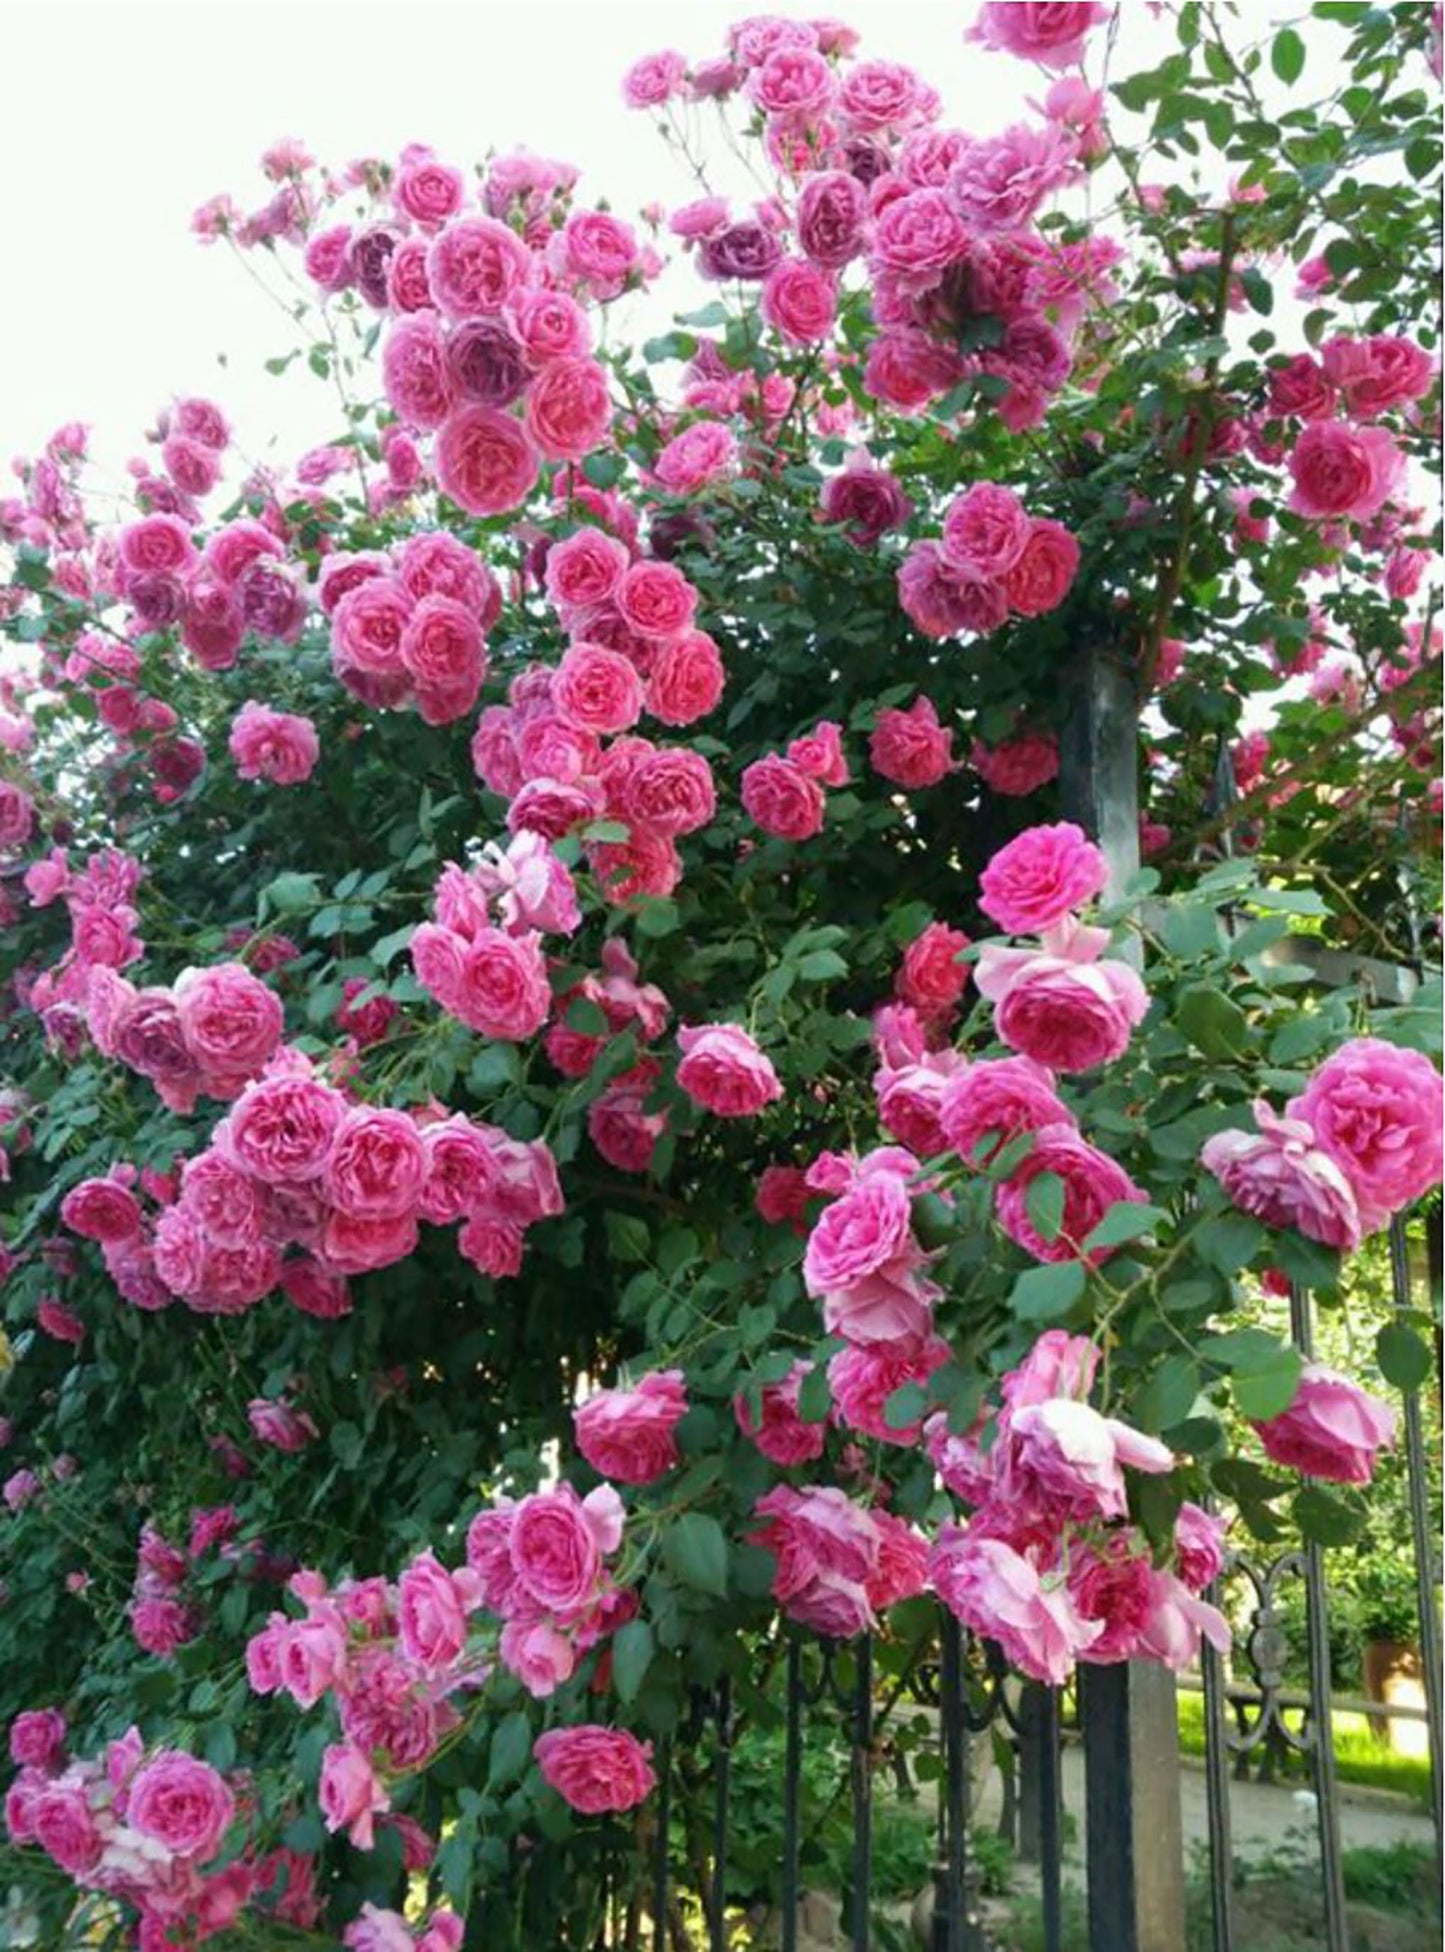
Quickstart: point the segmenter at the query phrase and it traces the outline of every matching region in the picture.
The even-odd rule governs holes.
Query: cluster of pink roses
[[[810,839],[823,829],[826,810],[825,787],[838,788],[849,784],[850,775],[841,742],[842,727],[833,721],[820,721],[810,733],[790,741],[785,754],[770,753],[749,765],[741,776],[740,795],[744,810],[765,833],[794,842]]]
[[[156,510],[121,529],[115,539],[113,562],[101,552],[106,591],[127,604],[132,634],[143,635],[175,627],[185,648],[207,670],[226,670],[235,664],[247,634],[287,644],[297,641],[307,615],[307,597],[296,573],[285,564],[285,537],[260,521],[245,518],[220,526],[199,550],[187,521],[179,514]],[[118,701],[112,701],[105,714],[113,730],[129,729],[117,720]],[[133,672],[115,671],[122,683]]]
[[[48,854],[30,863],[23,881],[32,907],[43,908],[62,899],[70,920],[71,942],[55,966],[32,975],[22,990],[23,1001],[40,1017],[49,1038],[73,1055],[83,1042],[87,999],[94,970],[120,971],[144,955],[144,945],[137,933],[140,919],[135,900],[143,872],[140,862],[111,846],[96,851],[79,871],[72,867],[66,848],[53,847]]]
[[[200,1096],[233,1101],[275,1055],[281,1042],[284,1012],[277,994],[240,962],[225,962],[184,970],[171,986],[135,987],[108,964],[92,964],[84,994],[85,1021],[98,1051],[148,1078],[161,1098],[174,1112],[189,1113]]]
[[[1271,1226],[1294,1229],[1327,1246],[1348,1251],[1441,1182],[1445,1083],[1423,1054],[1369,1037],[1353,1039],[1327,1058],[1281,1117],[1262,1099],[1253,1106],[1257,1131],[1228,1130],[1207,1139],[1199,1157],[1237,1206]]]
[[[1370,424],[1392,408],[1411,408],[1431,390],[1438,378],[1436,361],[1413,341],[1392,335],[1329,338],[1316,357],[1303,352],[1271,371],[1269,399],[1270,414],[1304,423],[1289,454],[1288,464],[1293,483],[1292,510],[1308,518],[1329,523],[1370,521],[1404,483],[1405,458],[1386,429]]]
[[[238,1817],[249,1816],[244,1785],[179,1749],[148,1750],[134,1727],[96,1759],[70,1760],[65,1754],[66,1724],[57,1710],[34,1710],[18,1715],[10,1729],[10,1752],[20,1769],[4,1801],[6,1825],[12,1844],[38,1846],[83,1890],[121,1899],[138,1911],[141,1952],[164,1952],[168,1946],[199,1944],[231,1928],[254,1900],[266,1915],[281,1923],[309,1929],[321,1915],[313,1859],[286,1848],[258,1857],[248,1847],[219,1869],[205,1869],[217,1858]]]
[[[1129,1520],[1125,1470],[1166,1474],[1176,1461],[1166,1446],[1088,1405],[1100,1353],[1089,1340],[1054,1329],[1041,1336],[1025,1361],[1002,1380],[1002,1406],[963,1436],[953,1435],[941,1413],[929,1420],[928,1452],[947,1487],[973,1509],[965,1524],[944,1525],[928,1557],[932,1587],[964,1624],[998,1642],[1014,1667],[1054,1686],[1065,1683],[1079,1658],[1094,1664],[1149,1657],[1180,1669],[1197,1659],[1201,1634],[1223,1651],[1232,1639],[1224,1616],[1199,1596],[1221,1570],[1223,1525],[1194,1505],[1183,1505],[1176,1522],[1173,1571],[1156,1567],[1148,1540]]]
[[[1011,616],[1036,617],[1057,608],[1070,589],[1080,561],[1079,544],[1060,522],[1030,516],[1010,488],[979,481],[955,498],[944,512],[940,541],[925,540],[913,544],[898,571],[899,601],[912,622],[927,635],[940,640],[963,633],[986,634],[1002,626]]]
[[[492,842],[470,872],[449,862],[436,884],[432,921],[419,925],[412,938],[411,955],[418,981],[446,1011],[481,1036],[523,1042],[541,1029],[551,1012],[552,1002],[542,933],[572,934],[582,922],[571,874],[542,835],[524,830],[504,850]]]

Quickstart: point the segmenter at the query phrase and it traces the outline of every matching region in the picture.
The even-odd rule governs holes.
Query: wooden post
[[[1080,1668],[1080,1714],[1084,1736],[1090,1952],[1176,1952],[1185,1942],[1184,1869],[1174,1674],[1154,1662]],[[1062,810],[1098,842],[1110,864],[1109,894],[1120,894],[1139,867],[1138,825],[1139,705],[1133,668],[1105,645],[1085,649],[1065,675],[1069,709],[1060,741]]]

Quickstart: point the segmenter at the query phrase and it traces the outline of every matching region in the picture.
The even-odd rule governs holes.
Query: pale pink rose
[[[173,986],[176,1013],[185,1046],[200,1069],[205,1090],[216,1096],[233,1096],[266,1065],[280,1042],[284,1014],[279,998],[240,963],[223,963],[206,968],[184,970]]]
[[[879,1535],[873,1517],[837,1487],[810,1487],[801,1490],[780,1484],[756,1502],[754,1513],[768,1522],[751,1537],[773,1554],[776,1564],[772,1590],[775,1598],[791,1612],[799,1596],[807,1594],[821,1575],[836,1576],[857,1587],[866,1607],[866,1583],[877,1567]]]
[[[1268,1456],[1275,1462],[1321,1480],[1364,1486],[1372,1480],[1378,1450],[1394,1447],[1397,1421],[1390,1407],[1337,1372],[1317,1363],[1305,1364],[1292,1402],[1286,1412],[1253,1425]]]
[[[617,296],[637,269],[642,255],[635,235],[628,225],[606,211],[574,211],[566,220],[558,241],[564,275],[600,300]]]
[[[415,1952],[416,1942],[403,1914],[365,1902],[355,1919],[345,1928],[341,1942],[348,1952]],[[385,1819],[388,1825],[393,1819]]]
[[[1018,565],[1033,533],[1030,519],[1016,495],[1009,489],[989,483],[976,483],[951,503],[943,518],[942,545],[946,560],[962,574],[984,582],[1000,582]]]
[[[484,517],[504,513],[522,505],[537,482],[540,466],[538,453],[520,423],[504,411],[481,405],[470,405],[456,409],[441,426],[436,440],[435,465],[440,488],[467,513]]]
[[[622,94],[625,105],[635,109],[658,108],[680,91],[687,69],[686,58],[674,50],[663,50],[643,57],[630,66],[623,77]]]
[[[20,1822],[15,1823],[15,1812],[7,1798],[7,1821],[25,1833],[73,1878],[81,1878],[94,1871],[100,1861],[103,1841],[90,1807],[84,1784],[70,1773],[65,1777],[40,1784],[18,1806],[24,1812]]]
[[[1139,1656],[1155,1660],[1177,1672],[1198,1669],[1202,1639],[1207,1639],[1219,1654],[1229,1654],[1234,1641],[1229,1623],[1219,1610],[1201,1599],[1172,1574],[1157,1571],[1153,1573],[1150,1618],[1135,1650]]]
[[[140,1229],[141,1209],[129,1186],[114,1178],[91,1178],[80,1182],[63,1198],[60,1213],[64,1224],[83,1237],[109,1245],[116,1245],[135,1238]]]
[[[967,1165],[985,1167],[1005,1146],[1022,1133],[1075,1122],[1056,1094],[1052,1072],[1025,1056],[972,1063],[945,1082],[937,1117],[945,1139]]]
[[[419,1217],[435,1225],[451,1225],[484,1205],[495,1183],[497,1168],[485,1133],[461,1113],[425,1127],[422,1134],[428,1165],[427,1177],[418,1206]]]
[[[535,1034],[545,1023],[551,1007],[551,993],[540,938],[534,933],[516,935],[488,927],[466,944],[461,958],[459,991],[454,999],[438,998],[449,1011],[481,1035],[521,1042]]]
[[[1289,505],[1294,512],[1314,521],[1364,520],[1378,513],[1403,480],[1405,460],[1388,431],[1378,427],[1359,427],[1335,420],[1316,420],[1304,427],[1287,461],[1294,486]]]
[[[643,1801],[657,1784],[651,1764],[651,1743],[641,1743],[630,1733],[589,1723],[547,1731],[536,1739],[533,1752],[545,1781],[582,1815],[594,1815],[629,1810]]]
[[[1085,1621],[1076,1608],[1061,1574],[1041,1574],[1033,1562],[1000,1539],[972,1535],[967,1528],[945,1524],[930,1555],[929,1576],[936,1593],[965,1626],[1000,1644],[1011,1666],[1051,1686],[1061,1686],[1070,1678],[1075,1660],[1101,1636],[1101,1623]]]
[[[606,603],[614,596],[630,561],[623,543],[596,526],[583,526],[567,537],[551,545],[547,553],[544,576],[547,595],[559,612],[583,612]]]
[[[980,877],[980,907],[1005,933],[1042,933],[1060,922],[1070,911],[1095,898],[1105,887],[1109,872],[1102,853],[1075,824],[1064,822],[1028,829],[993,855]]]
[[[322,1171],[347,1105],[339,1092],[305,1075],[268,1077],[246,1087],[217,1134],[217,1141],[239,1166],[267,1184],[302,1182],[315,1178]]]
[[[503,1664],[515,1675],[534,1698],[546,1699],[570,1678],[576,1668],[578,1655],[574,1642],[547,1622],[522,1616],[506,1621],[497,1647]]]
[[[1357,339],[1339,336],[1324,341],[1320,355],[1326,379],[1340,392],[1349,413],[1368,418],[1392,407],[1421,398],[1431,390],[1436,377],[1436,361],[1409,338],[1380,334]]]
[[[809,839],[821,831],[825,816],[825,797],[817,781],[799,765],[779,754],[767,754],[744,769],[740,784],[740,797],[745,811],[764,832],[794,842]]]
[[[678,1086],[703,1109],[723,1118],[754,1116],[783,1096],[783,1087],[772,1064],[747,1031],[737,1025],[724,1023],[682,1027],[677,1034],[682,1057],[676,1073]]]
[[[310,1708],[341,1680],[346,1670],[348,1648],[344,1630],[335,1620],[318,1615],[296,1622],[287,1622],[277,1629],[271,1642],[258,1646],[253,1657],[248,1647],[248,1666],[264,1679],[271,1673],[267,1662],[274,1661],[275,1686],[283,1688],[301,1709]]]
[[[838,110],[852,131],[862,134],[896,133],[928,113],[927,104],[931,93],[914,70],[901,64],[879,60],[862,61],[847,69],[839,95]],[[937,97],[933,98],[933,113],[937,113]]]
[[[1013,125],[996,136],[968,141],[949,173],[947,196],[955,213],[971,230],[992,233],[1009,233],[1027,229],[1048,196],[1078,173],[1078,143],[1071,133],[1053,123]]]
[[[701,630],[688,629],[661,647],[646,680],[646,709],[659,722],[672,726],[686,726],[709,714],[721,700],[725,679],[721,655],[713,639]]]
[[[1032,520],[1029,539],[1020,558],[1007,575],[1004,585],[1010,609],[1024,616],[1037,616],[1057,608],[1067,594],[1074,580],[1080,561],[1080,548],[1075,538],[1062,524],[1045,518]]]
[[[952,756],[952,730],[941,727],[933,701],[922,696],[906,711],[889,707],[880,712],[869,744],[872,767],[884,778],[909,790],[938,784],[958,765]]]
[[[851,1429],[885,1443],[907,1447],[917,1446],[922,1436],[923,1410],[910,1420],[889,1422],[886,1403],[894,1391],[909,1383],[925,1385],[931,1375],[950,1359],[949,1347],[939,1336],[932,1336],[919,1347],[850,1346],[831,1357],[827,1373],[831,1393],[842,1421]]]
[[[1000,1499],[1009,1511],[1042,1513],[1050,1524],[1086,1523],[1096,1518],[1123,1519],[1129,1507],[1123,1466],[1158,1475],[1170,1472],[1175,1460],[1168,1447],[1071,1397],[1057,1397],[1037,1403],[1011,1404],[1002,1417],[994,1466]]]
[[[257,1397],[247,1405],[248,1421],[256,1438],[271,1447],[290,1453],[298,1453],[321,1434],[308,1413],[296,1410],[285,1402]]]
[[[9,1729],[9,1752],[16,1765],[48,1771],[56,1769],[62,1760],[67,1732],[67,1725],[64,1715],[54,1709],[24,1711],[16,1715]]]
[[[128,1785],[125,1822],[175,1855],[203,1862],[214,1856],[235,1813],[235,1800],[221,1775],[212,1766],[180,1751],[161,1751],[141,1767]]]
[[[809,1293],[817,1297],[854,1288],[870,1276],[880,1274],[906,1254],[911,1242],[911,1203],[906,1179],[899,1173],[877,1172],[866,1175],[824,1209],[813,1226],[803,1264],[804,1281]]]
[[[352,1742],[329,1745],[323,1754],[319,1790],[319,1800],[326,1829],[332,1834],[344,1828],[350,1841],[361,1850],[374,1848],[374,1817],[390,1808],[390,1798],[364,1752]]]
[[[467,1638],[466,1617],[477,1601],[475,1576],[468,1570],[459,1575],[448,1572],[430,1551],[420,1554],[402,1573],[398,1582],[397,1599],[400,1643],[404,1653],[426,1670],[433,1671],[451,1667],[464,1653]]]
[[[1208,1139],[1200,1152],[1200,1163],[1218,1180],[1234,1205],[1275,1228],[1292,1228],[1324,1245],[1350,1252],[1359,1244],[1363,1228],[1353,1186],[1334,1158],[1320,1147],[1310,1123],[1295,1117],[1279,1117],[1263,1099],[1255,1101],[1256,1134],[1234,1129],[1221,1132]]]
[[[826,1442],[827,1418],[805,1423],[798,1414],[799,1391],[814,1365],[802,1359],[795,1361],[789,1375],[780,1383],[762,1385],[758,1391],[759,1407],[755,1416],[744,1391],[733,1399],[733,1409],[739,1427],[763,1455],[786,1469],[821,1457]]]
[[[653,466],[653,473],[660,485],[671,493],[681,495],[693,494],[731,475],[736,467],[738,452],[737,439],[730,429],[717,420],[699,420],[672,438],[663,448]]]
[[[624,1485],[648,1484],[676,1466],[680,1458],[674,1430],[688,1408],[681,1371],[667,1370],[647,1373],[635,1387],[596,1391],[573,1413],[574,1435],[580,1453],[601,1475]]]
[[[1033,1150],[996,1192],[996,1216],[1004,1232],[1038,1260],[1049,1263],[1081,1258],[1085,1241],[1113,1205],[1124,1201],[1145,1203],[1146,1195],[1116,1162],[1083,1140],[1072,1125],[1044,1127],[1037,1134]],[[1064,1183],[1063,1218],[1057,1238],[1045,1240],[1029,1212],[1027,1196],[1029,1188],[1042,1172],[1054,1175]],[[1097,1247],[1086,1257],[1095,1264],[1107,1258],[1114,1249]]]
[[[465,216],[449,221],[431,243],[427,263],[428,281],[436,302],[446,317],[456,320],[496,314],[530,281],[531,256],[523,240],[506,225],[486,216]]]
[[[604,1545],[597,1519],[569,1485],[563,1485],[552,1491],[536,1493],[522,1500],[511,1510],[506,1542],[513,1576],[535,1604],[556,1615],[575,1614],[595,1599],[601,1578]]]
[[[1223,1569],[1225,1553],[1224,1541],[1229,1521],[1208,1512],[1191,1501],[1184,1501],[1177,1514],[1174,1531],[1175,1562],[1178,1575],[1183,1584],[1195,1593],[1201,1592],[1215,1581]]]
[[[1067,922],[1046,932],[1040,952],[987,945],[980,953],[976,971],[977,988],[995,1007],[994,1019],[997,1035],[1016,1052],[1055,1072],[1074,1073],[1091,1070],[1124,1054],[1133,1030],[1148,1012],[1148,994],[1134,969],[1120,961],[1100,958],[1107,941],[1107,932],[1074,926]]]
[[[1081,59],[1085,37],[1093,27],[1108,18],[1110,8],[1093,0],[986,0],[969,35],[991,49],[1007,52],[1050,68],[1070,67]]]
[[[303,783],[310,775],[319,759],[319,743],[314,723],[304,716],[274,711],[254,700],[247,700],[233,721],[227,745],[242,779],[263,779],[281,786]]]
[[[558,712],[576,728],[599,735],[614,734],[630,729],[640,716],[643,702],[643,683],[634,664],[622,654],[591,643],[577,642],[568,647],[555,673],[551,696]]]
[[[1288,1115],[1312,1126],[1316,1146],[1336,1162],[1354,1192],[1364,1232],[1372,1232],[1441,1183],[1442,1168],[1442,1119],[1445,1115],[1445,1096],[1440,1075],[1424,1054],[1371,1038],[1356,1038],[1335,1051],[1312,1076],[1305,1092],[1288,1103]]]

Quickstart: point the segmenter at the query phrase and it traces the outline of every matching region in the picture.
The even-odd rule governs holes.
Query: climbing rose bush
[[[1061,1686],[1083,1661],[1191,1664],[1230,1632],[1211,1595],[1233,1531],[1347,1537],[1423,1345],[1398,1323],[1369,1387],[1300,1357],[1259,1293],[1341,1294],[1349,1255],[1441,1182],[1438,984],[1391,1008],[1313,979],[1319,945],[1420,965],[1439,841],[1437,596],[1424,476],[1438,468],[1438,326],[1427,284],[1439,158],[1427,9],[1327,10],[1355,105],[1308,104],[1301,33],[1237,50],[1192,6],[1172,14],[1177,52],[1104,89],[1109,7],[1011,4],[958,23],[957,72],[916,75],[833,22],[754,16],[712,51],[644,55],[621,84],[694,176],[634,221],[573,165],[517,150],[470,170],[421,146],[331,169],[291,139],[265,152],[262,202],[209,201],[194,230],[291,281],[300,361],[339,395],[334,438],[283,466],[247,469],[222,404],[187,396],[162,406],[117,521],[95,519],[83,426],[62,426],[0,505],[7,666],[0,678],[0,885],[4,994],[0,1664],[12,1759],[6,1876],[38,1943],[96,1903],[146,1950],[270,1932],[366,1952],[595,1944],[610,1891],[640,1889],[659,1798],[697,1691],[730,1676],[763,1719],[789,1638],[874,1639],[879,1672],[904,1678],[947,1609],[1026,1677]],[[1018,59],[1038,66],[1031,118],[990,136],[953,125],[944,98]],[[700,127],[721,115],[767,189],[743,202],[711,175]],[[638,348],[621,342],[666,268],[691,309]],[[1088,750],[1108,723],[1123,761],[1100,823]],[[1367,159],[1400,152],[1409,181],[1377,182]]]

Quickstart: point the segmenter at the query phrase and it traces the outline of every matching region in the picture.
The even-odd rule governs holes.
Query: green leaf
[[[1144,1202],[1121,1201],[1114,1204],[1087,1237],[1083,1244],[1086,1252],[1116,1246],[1144,1237],[1151,1233],[1160,1221],[1167,1217],[1164,1209]]]
[[[612,1638],[612,1681],[620,1700],[625,1704],[629,1704],[636,1698],[655,1653],[655,1641],[651,1625],[644,1619],[633,1619],[622,1626]]]
[[[317,875],[309,873],[287,872],[275,878],[261,892],[261,902],[273,912],[280,914],[293,914],[303,912],[316,904],[320,898]]]
[[[663,1553],[668,1566],[681,1582],[694,1590],[720,1598],[725,1597],[727,1590],[727,1543],[721,1527],[716,1519],[705,1513],[688,1512],[679,1517],[664,1536]]]
[[[1041,1238],[1048,1243],[1056,1242],[1062,1230],[1066,1191],[1063,1179],[1057,1174],[1046,1171],[1038,1174],[1027,1186],[1025,1201],[1030,1220]]]
[[[1297,30],[1286,26],[1276,35],[1271,48],[1271,65],[1277,77],[1287,84],[1293,84],[1301,75],[1305,62],[1305,45]]]
[[[1263,1248],[1266,1236],[1261,1224],[1248,1215],[1231,1211],[1203,1222],[1194,1232],[1193,1241],[1200,1259],[1227,1277],[1248,1265]]]
[[[917,1381],[909,1381],[895,1388],[885,1400],[883,1407],[884,1422],[891,1430],[902,1430],[917,1424],[928,1409],[928,1396],[926,1390]]]
[[[1305,1538],[1321,1546],[1332,1547],[1347,1545],[1359,1537],[1364,1527],[1366,1515],[1362,1505],[1318,1484],[1310,1484],[1302,1489],[1291,1502],[1293,1516]]]
[[[604,1216],[609,1250],[613,1257],[624,1263],[646,1261],[650,1246],[650,1233],[646,1222],[636,1216],[609,1211]]]
[[[1210,985],[1191,985],[1181,993],[1175,1015],[1178,1028],[1205,1056],[1219,1060],[1233,1059],[1242,1055],[1248,1045],[1248,1024],[1244,1012],[1225,993]]]
[[[487,1785],[490,1790],[504,1787],[521,1777],[530,1759],[533,1739],[530,1718],[525,1712],[518,1710],[507,1715],[498,1725],[493,1734],[490,1746]]]
[[[1376,1358],[1380,1369],[1386,1380],[1399,1389],[1407,1391],[1418,1389],[1428,1378],[1432,1365],[1431,1351],[1425,1341],[1411,1328],[1401,1322],[1390,1322],[1381,1327],[1376,1338]]]
[[[825,1366],[819,1363],[806,1375],[801,1384],[798,1397],[798,1416],[800,1421],[807,1423],[822,1423],[828,1418],[832,1405],[831,1391]]]
[[[640,934],[651,938],[661,938],[675,932],[680,925],[680,915],[676,903],[666,897],[647,897],[639,905],[635,923]]]
[[[796,966],[800,979],[809,982],[821,982],[843,977],[848,974],[848,965],[834,949],[821,949],[805,955]]]
[[[1236,1367],[1232,1382],[1233,1394],[1240,1413],[1251,1421],[1265,1421],[1283,1413],[1294,1399],[1303,1363],[1299,1352],[1286,1344],[1280,1344],[1266,1357],[1262,1357],[1246,1371]]]
[[[353,1422],[341,1421],[332,1426],[329,1435],[329,1443],[333,1454],[344,1469],[353,1470],[360,1461],[364,1445],[363,1433]]]
[[[1067,1315],[1083,1296],[1086,1280],[1084,1265],[1076,1260],[1050,1264],[1029,1270],[1017,1278],[1010,1295],[1010,1309],[1019,1319],[1032,1322],[1056,1321]]]
[[[1188,1415],[1200,1391],[1202,1379],[1197,1364],[1187,1356],[1176,1354],[1166,1358],[1133,1399],[1133,1420],[1147,1432],[1160,1432],[1180,1424]]]

